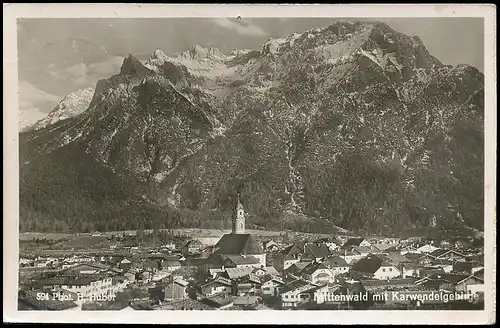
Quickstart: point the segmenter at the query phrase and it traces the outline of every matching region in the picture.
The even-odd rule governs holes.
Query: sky
[[[20,124],[24,125],[33,123],[48,114],[66,94],[87,87],[94,87],[98,79],[107,78],[118,73],[124,57],[131,53],[139,59],[147,59],[156,49],[162,49],[166,53],[179,53],[187,50],[196,44],[216,47],[226,53],[235,48],[261,49],[261,45],[271,38],[278,38],[317,27],[326,27],[341,18],[243,18],[239,20],[232,18],[131,18],[112,19],[108,18],[30,18],[18,20],[18,55]],[[346,20],[377,20],[386,23],[395,30],[406,34],[419,36],[430,53],[446,65],[469,64],[483,72],[484,60],[484,18],[405,18],[363,19],[349,18]]]

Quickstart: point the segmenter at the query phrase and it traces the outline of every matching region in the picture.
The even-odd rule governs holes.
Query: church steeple
[[[233,216],[232,234],[245,234],[245,217],[244,208],[240,201],[239,193],[238,192],[237,202],[234,215]]]

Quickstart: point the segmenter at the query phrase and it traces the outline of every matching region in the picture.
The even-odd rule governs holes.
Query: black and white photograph
[[[137,17],[119,13],[98,17],[99,4],[72,6],[94,12],[90,17],[51,17],[48,7],[44,17],[15,17],[13,29],[15,62],[3,64],[16,66],[11,89],[17,108],[9,107],[16,171],[4,170],[4,194],[6,176],[12,171],[17,215],[3,217],[15,223],[8,234],[15,236],[8,252],[15,262],[10,264],[17,282],[11,281],[10,302],[20,320],[32,312],[92,319],[102,312],[119,319],[150,311],[174,311],[188,321],[231,316],[231,311],[242,311],[241,321],[277,312],[274,319],[314,311],[314,316],[350,315],[354,321],[369,313],[397,312],[402,323],[431,311],[452,319],[457,310],[466,318],[492,308],[493,282],[495,217],[496,154],[496,98],[492,85],[493,54],[487,55],[494,31],[484,21],[497,19],[494,6],[478,15],[411,17],[412,6],[391,9],[395,16],[371,16],[366,10],[344,16],[332,9],[328,17],[281,15],[284,6],[267,8],[267,15],[247,14],[235,6],[222,18],[216,4],[211,6],[214,17],[140,16],[149,5],[120,5],[139,9]],[[148,316],[170,320],[159,312],[148,312]],[[166,13],[172,5],[156,5]],[[483,320],[497,321],[490,313]],[[7,107],[4,97],[4,128]]]

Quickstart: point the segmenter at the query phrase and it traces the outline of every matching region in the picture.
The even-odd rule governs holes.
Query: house
[[[205,245],[200,241],[197,239],[193,239],[191,240],[190,240],[183,246],[182,251],[185,253],[198,253]]]
[[[239,296],[250,295],[261,295],[261,281],[259,277],[252,273],[239,278],[235,280],[233,285],[234,289],[233,290],[235,294]]]
[[[152,281],[161,281],[165,279],[165,278],[170,276],[170,272],[163,269],[156,272],[152,275]]]
[[[165,260],[161,262],[161,267],[165,270],[172,272],[181,268],[182,265],[181,264],[178,260]]]
[[[277,260],[275,264],[276,267],[279,271],[283,272],[289,268],[292,265],[296,263],[300,262],[301,254],[288,254],[283,256],[281,261]]]
[[[333,272],[324,264],[320,262],[312,262],[305,267],[300,273],[303,278],[315,284],[322,284],[327,283],[333,280],[335,276]]]
[[[335,303],[335,295],[347,295],[347,289],[342,285],[338,283],[329,283],[315,290],[314,291],[314,301],[316,304],[331,303]]]
[[[376,254],[375,256],[381,259],[385,262],[390,263],[400,270],[403,277],[414,276],[418,273],[418,265],[415,264],[409,259],[405,256],[398,253],[384,253],[382,254]]]
[[[350,249],[353,247],[371,247],[372,245],[369,241],[364,238],[358,237],[356,238],[350,238],[346,241],[342,247],[342,248],[346,249]]]
[[[429,267],[434,268],[438,268],[442,269],[445,273],[451,273],[453,270],[453,261],[447,260],[443,260],[437,259],[431,262]]]
[[[439,248],[434,246],[430,244],[425,244],[417,248],[417,252],[422,253],[431,253],[439,249]]]
[[[167,300],[176,300],[183,299],[187,297],[187,292],[188,282],[182,279],[175,279],[170,283],[166,284],[164,290],[164,299]]]
[[[279,246],[275,241],[271,240],[268,240],[263,242],[263,249],[267,252],[274,252],[279,250]]]
[[[372,291],[370,292],[379,291],[395,290],[402,289],[406,289],[410,288],[414,286],[415,279],[409,278],[399,278],[397,279],[382,280],[380,279],[364,279],[360,280],[361,283],[366,291]]]
[[[255,268],[251,267],[243,267],[241,268],[225,268],[225,277],[231,280],[234,280],[248,275],[252,273]]]
[[[444,274],[436,274],[429,277],[427,277],[427,281],[439,281],[439,289],[453,292],[457,292],[468,293],[469,289],[470,290],[475,292],[485,288],[479,285],[484,285],[484,280],[480,278],[470,275]]]
[[[430,277],[437,274],[445,274],[443,268],[437,267],[431,267],[423,266],[419,266],[418,269],[419,277],[423,278],[428,277]]]
[[[417,250],[419,249],[411,245],[408,245],[401,248],[400,249],[400,253],[401,255],[405,255],[409,253],[420,254],[421,252]]]
[[[233,306],[244,309],[247,309],[254,308],[262,304],[262,298],[259,296],[242,296],[235,298],[233,301]]]
[[[232,292],[232,284],[231,280],[223,277],[219,276],[207,282],[200,286],[201,288],[201,293],[206,296],[210,296],[222,293],[227,294],[231,294]]]
[[[253,267],[257,267],[257,268],[261,267],[262,264],[261,264],[259,259],[253,256],[239,255],[224,255],[225,259],[223,261],[223,267],[232,268]]]
[[[127,271],[131,268],[132,264],[132,263],[129,259],[125,258],[119,264],[120,269],[124,270],[122,271]]]
[[[214,278],[219,275],[225,272],[225,269],[219,268],[215,268],[213,269],[209,269],[209,273],[212,278]]]
[[[333,255],[326,258],[322,261],[323,264],[332,271],[335,276],[339,274],[345,274],[349,272],[350,267],[347,262],[346,260],[345,260],[341,257],[337,255]]]
[[[90,302],[103,295],[109,295],[114,293],[114,289],[111,277],[99,275],[89,275],[83,278],[72,277],[59,277],[47,279],[40,282],[44,289],[51,290],[59,290],[61,289],[70,291],[79,295],[78,301],[85,302]]]
[[[234,303],[232,302],[239,296],[235,296],[226,294],[217,294],[219,295],[215,295],[201,299],[200,302],[204,303],[213,308],[219,310],[227,309],[228,308],[233,307]]]
[[[418,263],[421,265],[431,265],[436,259],[436,257],[435,257],[429,253],[424,253],[424,255],[420,256],[418,260]]]
[[[300,261],[304,253],[304,245],[306,241],[298,242],[288,246],[278,255],[274,265],[281,273],[293,264]]]
[[[312,262],[298,262],[293,264],[284,271],[284,275],[287,276],[289,276],[300,277],[301,275],[302,270],[310,264]]]
[[[312,305],[318,304],[318,298],[321,301],[329,290],[330,289],[328,284],[317,285],[311,286],[307,289],[299,293],[297,299],[296,307],[304,309],[308,308]],[[332,287],[332,289],[334,288],[336,287]]]
[[[351,249],[353,252],[359,254],[361,257],[362,258],[367,256],[372,253],[372,247],[370,246],[371,247],[360,246],[356,246]]]
[[[261,277],[260,276],[261,286],[261,291],[263,296],[277,296],[279,292],[279,288],[284,285],[284,283],[279,277],[269,274],[266,275]]]
[[[269,274],[275,276],[279,276],[279,274],[277,270],[273,267],[271,266],[267,266],[269,267],[264,267],[256,268],[251,272],[259,276],[264,276]]]
[[[402,263],[399,267],[401,270],[402,274],[402,278],[413,277],[419,277],[420,275],[420,273],[418,265],[410,262],[411,263]]]
[[[443,259],[457,261],[466,261],[467,257],[465,255],[458,252],[454,250],[448,249],[449,250],[443,249],[438,249],[428,254],[431,256],[435,258],[436,259]]]
[[[376,256],[382,259],[392,263],[396,265],[397,266],[399,266],[404,263],[412,263],[412,261],[405,256],[398,253],[388,253],[386,254],[377,254]]]
[[[336,236],[331,236],[329,237],[325,237],[319,238],[314,241],[316,243],[323,243],[327,246],[330,251],[336,251],[340,248],[343,243],[341,239]]]
[[[298,279],[287,283],[282,287],[281,286],[280,291],[279,297],[281,304],[282,309],[292,308],[297,308],[299,304],[304,301],[300,299],[300,294],[314,287],[318,287],[318,286],[302,279]]]
[[[377,244],[372,244],[371,249],[371,253],[375,254],[379,253],[383,253],[391,250],[396,248],[396,246],[392,243],[375,243]]]
[[[304,245],[304,255],[314,260],[319,261],[326,257],[327,257],[332,254],[331,253],[329,248],[325,243],[319,242],[306,242]]]
[[[392,279],[401,276],[401,271],[392,264],[385,261],[375,256],[369,256],[371,257],[364,258],[360,260],[353,265],[351,269],[351,275],[353,276],[366,277],[376,279]]]
[[[342,256],[347,263],[350,264],[351,264],[359,260],[364,257],[365,257],[365,255],[360,253],[361,252],[355,252],[351,250],[345,250]]]
[[[452,264],[452,271],[457,274],[465,274],[472,275],[473,273],[472,271],[473,267],[473,263],[471,262],[461,261],[457,261],[453,263]]]
[[[475,276],[471,275],[455,283],[455,290],[461,292],[467,293],[469,294],[481,292],[484,293],[484,280]]]

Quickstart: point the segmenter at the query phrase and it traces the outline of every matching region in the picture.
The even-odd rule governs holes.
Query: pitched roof
[[[371,286],[386,286],[409,285],[414,284],[415,280],[410,278],[405,278],[401,279],[397,279],[383,280],[375,279],[365,280],[361,280],[362,285],[366,287]]]
[[[315,272],[320,269],[329,269],[322,263],[316,262],[312,262],[304,268],[301,272],[305,274],[311,274]]]
[[[452,249],[437,249],[430,253],[430,255],[437,258],[442,256],[446,254],[447,253],[451,252],[459,255],[464,256],[464,255],[457,251]]]
[[[277,270],[272,266],[267,266],[261,269],[265,270],[268,273],[273,275],[278,276],[279,274]]]
[[[367,254],[371,252],[372,251],[371,247],[360,246],[356,246],[351,249],[355,252],[358,252],[360,254]]]
[[[286,269],[284,270],[288,273],[295,273],[300,272],[306,267],[310,264],[309,263],[303,262],[298,262],[293,264]]]
[[[396,253],[397,254],[378,254],[374,256],[378,257],[384,261],[384,265],[388,264],[397,266],[403,263],[412,263],[409,259],[404,256],[400,254]]]
[[[334,255],[326,258],[323,262],[324,263],[328,266],[335,267],[343,267],[348,266],[348,263],[343,258],[339,256]]]
[[[201,287],[214,284],[217,285],[232,286],[231,280],[223,277],[218,276],[213,279],[201,285]]]
[[[244,257],[240,255],[226,255],[226,258],[236,265],[255,264],[259,263],[260,261],[256,257],[252,256],[246,256]]]
[[[188,286],[189,283],[186,281],[182,279],[175,279],[173,282],[179,285],[184,287]]]
[[[283,294],[292,290],[310,285],[310,286],[314,286],[316,285],[312,284],[305,280],[301,279],[296,279],[296,280],[286,283],[286,285],[281,287],[280,290],[280,294]]]
[[[372,248],[375,248],[381,251],[385,251],[391,249],[391,248],[396,249],[396,246],[393,244],[377,243],[379,244],[374,244],[373,243]]]
[[[431,279],[438,280],[442,280],[455,284],[461,281],[470,277],[470,275],[450,274],[442,273],[438,273],[440,274],[435,274],[430,277]]]
[[[164,260],[166,261],[162,261],[162,266],[181,266],[181,263],[179,261],[175,260]]]
[[[200,247],[204,245],[202,242],[197,239],[192,239],[190,240],[183,246],[188,247],[196,247],[200,246]]]
[[[484,269],[485,268],[481,269],[475,272],[473,275],[479,278],[484,279]]]
[[[382,266],[383,260],[379,258],[374,256],[375,257],[369,257],[361,259],[353,265],[352,269],[350,270],[354,271],[373,274],[374,273]]]
[[[216,253],[221,254],[230,254],[234,255],[241,254],[246,254],[250,255],[255,254],[264,254],[262,247],[259,243],[255,241],[251,234],[236,234],[230,233],[222,236],[215,246],[217,248]]]
[[[290,258],[291,256],[304,253],[304,247],[307,241],[308,240],[302,240],[300,241],[295,243],[287,247],[283,250],[283,254],[285,255],[285,258]]]
[[[384,255],[391,261],[396,264],[408,263],[412,263],[413,262],[404,255],[397,253],[390,253]]]
[[[344,243],[343,247],[350,246],[359,246],[364,240],[364,238],[350,238]]]
[[[226,268],[225,270],[227,274],[230,279],[234,279],[248,275],[255,269],[251,267],[244,267],[242,268]]]
[[[305,254],[313,256],[315,258],[323,258],[329,255],[330,251],[328,247],[323,243],[309,243],[305,245]]]
[[[279,284],[284,284],[284,282],[278,277],[274,275],[270,274],[266,274],[266,275],[260,277],[260,282],[263,283],[264,283],[271,280],[277,282]]]

